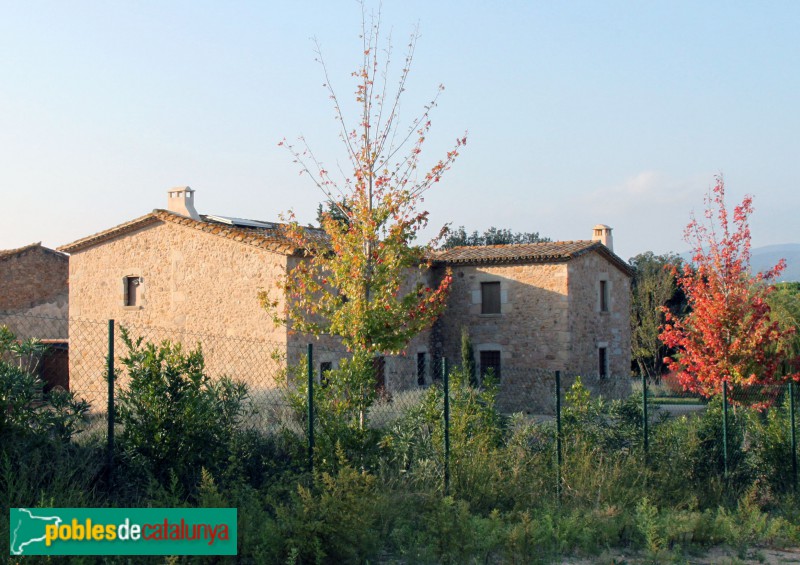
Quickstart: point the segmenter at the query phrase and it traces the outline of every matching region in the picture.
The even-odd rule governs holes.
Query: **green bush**
[[[9,539],[9,507],[75,507],[104,505],[97,489],[103,474],[105,460],[102,446],[90,439],[79,444],[71,440],[83,430],[89,406],[86,402],[75,398],[71,393],[61,390],[44,391],[44,383],[36,374],[39,359],[46,351],[46,346],[36,339],[20,340],[4,326],[0,326],[0,539]]]
[[[383,495],[374,475],[356,470],[342,461],[336,474],[324,472],[317,475],[316,488],[310,488],[300,485],[288,503],[278,505],[275,510],[275,520],[271,537],[281,542],[272,547],[280,553],[272,556],[281,562],[310,563],[361,563],[373,558],[381,547],[380,531],[378,527],[381,508],[391,503]]]
[[[35,372],[39,360],[46,350],[46,346],[36,339],[20,340],[4,326],[0,326],[0,449],[29,436],[61,442],[67,442],[77,433],[82,430],[89,407],[88,402],[78,399],[70,392],[54,389],[45,394],[44,383]]]
[[[206,375],[201,347],[185,353],[180,345],[165,341],[158,345],[143,342],[142,338],[133,341],[124,327],[121,334],[128,351],[121,361],[130,378],[128,387],[118,393],[118,421],[123,427],[118,441],[126,463],[137,471],[144,471],[163,487],[180,487],[187,493],[193,492],[200,478],[201,469],[205,468],[217,475],[226,464],[230,447],[245,413],[246,386],[224,377],[213,381]]]
[[[787,493],[793,490],[795,477],[792,465],[790,403],[788,391],[782,402],[762,413],[751,411],[748,428],[751,433],[751,447],[754,457],[754,471],[761,478],[777,493]]]
[[[381,434],[369,421],[370,410],[378,396],[374,383],[364,375],[373,375],[372,359],[363,355],[356,355],[351,359],[341,359],[338,367],[327,372],[324,385],[314,384],[313,389],[313,399],[315,418],[315,467],[334,472],[340,460],[339,453],[343,453],[347,461],[357,462],[361,468],[376,469],[379,465],[379,445]],[[294,422],[305,432],[308,426],[308,378],[307,359],[305,355],[297,364],[288,366],[278,379],[292,410]]]

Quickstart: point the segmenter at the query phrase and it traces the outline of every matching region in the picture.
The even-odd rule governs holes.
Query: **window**
[[[424,386],[426,383],[426,352],[417,352],[417,382],[419,386]]]
[[[604,378],[608,376],[608,366],[607,347],[598,347],[598,361],[599,377]]]
[[[481,283],[481,314],[501,314],[500,283],[498,280],[493,282],[485,282]]]
[[[604,280],[599,281],[600,285],[599,288],[600,312],[608,312],[609,310],[608,284],[608,281]]]
[[[319,380],[322,387],[326,387],[328,384],[328,373],[333,369],[333,365],[331,361],[320,362],[319,376]]]
[[[136,276],[128,276],[123,278],[123,286],[124,296],[123,305],[127,307],[132,307],[141,306],[141,297],[143,278]]]
[[[373,358],[373,367],[375,383],[376,389],[380,392],[385,391],[386,386],[385,363],[385,359],[382,355],[377,357]]]
[[[480,372],[482,377],[486,376],[489,372],[491,370],[495,379],[499,382],[501,375],[501,355],[499,350],[484,350],[480,352]]]

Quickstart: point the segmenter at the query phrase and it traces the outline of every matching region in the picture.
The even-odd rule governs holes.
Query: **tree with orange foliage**
[[[665,320],[660,336],[665,345],[678,351],[674,357],[665,359],[671,370],[678,372],[678,378],[685,389],[708,397],[720,393],[724,382],[731,388],[733,401],[741,402],[748,387],[779,382],[798,375],[780,375],[781,365],[789,356],[787,339],[794,331],[781,329],[778,323],[772,319],[767,299],[774,287],[769,284],[786,267],[783,259],[769,271],[752,274],[750,267],[751,236],[748,219],[753,210],[752,197],[746,196],[740,205],[735,207],[731,219],[725,205],[725,188],[723,178],[718,176],[714,187],[706,197],[705,223],[692,218],[683,237],[693,248],[692,261],[685,264],[680,272],[676,269],[677,282],[686,295],[690,310],[684,318],[679,318],[664,308]]]

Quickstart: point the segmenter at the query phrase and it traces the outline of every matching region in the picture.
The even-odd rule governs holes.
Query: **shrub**
[[[44,388],[45,383],[35,373],[39,357],[46,351],[46,346],[36,339],[20,340],[4,326],[0,326],[0,446],[7,446],[15,441],[20,441],[25,436],[34,436],[40,439],[50,439],[61,442],[67,442],[82,429],[89,407],[88,403],[78,399],[71,393],[63,390],[55,389],[45,393]]]
[[[299,486],[291,501],[276,508],[276,517],[270,537],[280,540],[279,547],[272,547],[281,553],[277,557],[282,562],[317,563],[362,563],[376,555],[380,546],[380,531],[377,527],[380,509],[388,504],[377,484],[375,476],[363,471],[357,471],[342,460],[336,473],[323,472],[317,475],[317,489]]]
[[[128,463],[147,472],[159,485],[166,486],[175,482],[187,492],[193,492],[203,466],[216,474],[228,459],[228,450],[244,412],[247,390],[245,385],[224,377],[213,381],[205,374],[201,347],[185,353],[180,345],[165,341],[158,345],[150,343],[142,344],[142,338],[133,341],[123,327],[121,334],[128,351],[121,361],[128,371],[130,379],[128,388],[118,394],[118,418],[123,427],[119,442]]]

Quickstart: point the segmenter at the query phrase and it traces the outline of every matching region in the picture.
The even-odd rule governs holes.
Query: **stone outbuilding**
[[[589,388],[608,397],[622,397],[630,392],[630,285],[632,270],[611,248],[611,228],[600,224],[594,228],[593,240],[454,248],[434,254],[434,269],[441,277],[445,269],[452,270],[453,282],[447,308],[432,330],[430,341],[435,355],[459,360],[462,330],[468,331],[474,349],[475,365],[482,375],[491,368],[507,391],[504,403],[510,410],[549,407],[553,397],[553,373],[560,370],[567,384],[580,375]]]
[[[37,338],[43,341],[46,347],[36,366],[39,375],[49,387],[57,385],[68,389],[67,359],[68,355],[68,329],[66,319],[68,315],[68,255],[43,246],[38,242],[16,249],[0,251],[0,326],[6,326],[20,339]]]
[[[3,314],[17,314],[29,316],[66,317],[68,312],[68,255],[43,246],[38,242],[17,249],[0,250],[0,309]],[[66,335],[53,337],[66,337]]]

